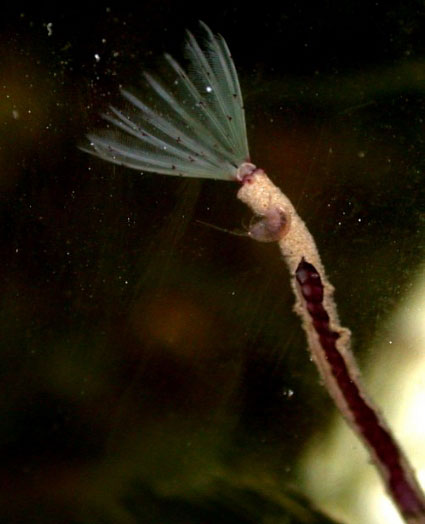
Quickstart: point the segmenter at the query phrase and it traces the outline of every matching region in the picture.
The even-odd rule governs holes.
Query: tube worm
[[[387,491],[407,523],[425,524],[425,497],[406,458],[379,412],[365,392],[350,346],[350,330],[341,326],[333,296],[334,289],[328,280],[313,237],[289,200],[264,172],[250,162],[242,96],[236,69],[224,38],[220,35],[214,35],[206,25],[201,23],[205,36],[202,47],[188,31],[186,54],[190,64],[188,74],[169,54],[164,57],[174,81],[166,86],[149,74],[144,74],[149,93],[150,106],[125,89],[121,92],[129,104],[126,112],[113,107],[103,116],[111,125],[109,131],[87,135],[91,145],[82,149],[105,160],[139,170],[164,174],[238,181],[241,186],[236,196],[250,208],[258,219],[247,232],[253,239],[264,242],[277,241],[289,270],[292,286],[296,299],[295,310],[301,319],[312,358],[332,399],[352,429],[364,443],[381,475]]]
[[[365,444],[384,481],[388,493],[407,522],[416,524],[425,523],[425,498],[405,455],[400,448],[383,418],[368,396],[360,380],[360,374],[350,347],[350,330],[341,326],[333,296],[334,289],[327,279],[313,238],[287,198],[270,180],[262,170],[254,169],[248,179],[242,178],[243,185],[238,193],[238,198],[248,205],[256,213],[266,216],[274,209],[278,209],[291,218],[291,226],[278,241],[280,249],[290,271],[292,287],[296,297],[295,310],[300,317],[307,337],[309,350],[322,378],[324,385],[340,411],[352,429]]]

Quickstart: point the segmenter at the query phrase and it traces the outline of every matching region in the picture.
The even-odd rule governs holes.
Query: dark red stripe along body
[[[388,485],[405,516],[423,515],[425,508],[424,502],[417,494],[405,469],[400,451],[389,431],[382,425],[378,416],[375,411],[364,399],[360,393],[357,383],[353,380],[346,362],[336,345],[339,334],[331,329],[329,323],[329,316],[323,304],[324,288],[320,276],[315,267],[303,258],[297,268],[295,276],[298,283],[313,325],[332,373],[358,427],[359,431],[387,472],[389,479]]]

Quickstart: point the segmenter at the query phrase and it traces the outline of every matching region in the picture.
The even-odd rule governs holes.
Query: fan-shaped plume
[[[189,31],[187,36],[186,53],[189,63],[187,73],[170,55],[165,55],[168,82],[162,83],[149,74],[143,73],[149,90],[146,94],[146,103],[127,90],[122,90],[122,94],[128,103],[126,109],[110,108],[110,112],[102,116],[113,126],[99,134],[88,134],[90,146],[82,149],[103,159],[138,170],[167,174],[230,180],[235,180],[237,168],[249,158],[243,102],[236,69],[224,38],[220,35],[215,36],[207,26],[201,22],[205,37],[201,46]]]

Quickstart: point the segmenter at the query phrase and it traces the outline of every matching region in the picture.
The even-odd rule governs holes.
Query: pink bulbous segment
[[[244,162],[237,168],[236,178],[239,182],[246,183],[250,183],[251,179],[253,178],[252,175],[257,171],[257,167],[253,164],[250,162]]]
[[[255,223],[251,224],[248,231],[248,235],[256,241],[265,242],[274,242],[279,240],[288,233],[290,226],[290,218],[288,214],[277,208],[274,208],[266,213],[263,217],[259,218]]]

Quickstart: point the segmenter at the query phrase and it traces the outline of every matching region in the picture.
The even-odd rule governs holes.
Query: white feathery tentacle
[[[91,145],[82,149],[108,161],[143,171],[229,180],[236,180],[238,167],[249,160],[249,153],[242,96],[235,67],[228,48],[222,36],[215,36],[209,28],[201,22],[205,36],[201,46],[189,31],[185,49],[189,60],[187,73],[170,55],[165,55],[165,63],[174,81],[165,85],[148,73],[143,74],[149,90],[149,105],[127,90],[120,91],[129,104],[125,110],[110,107],[110,113],[102,115],[112,127],[105,133],[87,135]]]
[[[183,107],[179,101],[149,74],[145,73],[144,76],[150,85],[176,115],[177,118],[186,122],[187,128],[192,130],[197,138],[198,142],[204,144],[209,147],[219,150],[224,157],[228,158],[230,162],[233,160],[233,152],[229,149],[221,148],[217,138],[212,130],[205,126],[199,118],[199,115],[193,113],[190,108]],[[198,106],[202,103],[201,97],[194,86],[190,86],[195,90],[190,93],[194,99],[193,103]],[[220,127],[219,123],[214,122],[213,115],[207,115],[211,122],[219,131],[218,138],[222,137],[226,140],[227,138]],[[188,78],[186,83],[189,83]]]
[[[221,86],[223,97],[227,102],[228,109],[233,121],[232,127],[236,133],[235,137],[239,150],[247,152],[241,163],[247,160],[248,154],[248,143],[247,139],[245,117],[243,107],[243,101],[237,73],[227,45],[223,37],[219,35],[215,38],[208,26],[202,22],[200,23],[209,36],[208,44],[211,49],[209,55],[213,68],[220,83],[220,77],[224,78]]]

